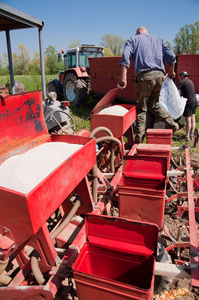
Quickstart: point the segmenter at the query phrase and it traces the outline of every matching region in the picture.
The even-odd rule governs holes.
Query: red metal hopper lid
[[[86,214],[86,232],[87,238],[89,242],[92,246],[96,246],[117,251],[124,253],[134,254],[141,256],[148,257],[152,255],[156,255],[157,247],[158,233],[158,229],[156,225],[146,223],[142,222],[136,222],[128,220],[122,218],[118,218],[106,216],[102,216],[91,214]]]
[[[166,176],[167,166],[167,162],[166,158],[158,157],[138,156],[125,156],[124,159],[124,170],[123,172],[124,176],[133,178],[152,179],[159,180],[163,180]]]

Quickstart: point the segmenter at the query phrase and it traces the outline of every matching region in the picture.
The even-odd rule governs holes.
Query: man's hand
[[[176,77],[176,73],[174,72],[170,73],[169,71],[168,73],[168,77],[172,79]]]
[[[125,65],[121,65],[121,77],[119,81],[118,80],[117,88],[118,86],[121,90],[122,89],[126,88],[127,84],[127,67]]]
[[[127,85],[126,80],[119,79],[121,80],[118,81],[117,88],[118,86],[121,90],[122,89],[126,88]]]
[[[176,77],[176,73],[174,71],[174,65],[168,68],[168,77],[172,79]]]

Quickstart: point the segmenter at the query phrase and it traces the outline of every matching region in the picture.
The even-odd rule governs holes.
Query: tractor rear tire
[[[64,94],[64,99],[70,101],[70,106],[77,106],[81,105],[85,102],[87,93],[87,83],[83,80],[78,78],[72,74],[69,74],[65,77],[63,86]]]

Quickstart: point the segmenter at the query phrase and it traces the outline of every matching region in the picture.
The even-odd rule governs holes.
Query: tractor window
[[[76,52],[71,52],[67,53],[65,60],[65,69],[71,68],[75,68],[76,66]]]
[[[99,52],[95,52],[85,51],[83,52],[79,52],[79,67],[84,67],[89,68],[89,62],[88,58],[93,57],[100,57],[104,56],[104,54]]]
[[[89,66],[88,56],[87,53],[83,52],[79,52],[79,67],[84,67],[88,68]]]

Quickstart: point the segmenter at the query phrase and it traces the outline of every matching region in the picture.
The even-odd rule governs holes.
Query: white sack
[[[167,75],[166,78],[164,82],[160,92],[159,103],[162,108],[173,118],[175,119],[179,118],[183,114],[185,107],[187,99],[183,97],[181,97],[177,88],[175,84],[172,79],[170,79]]]

